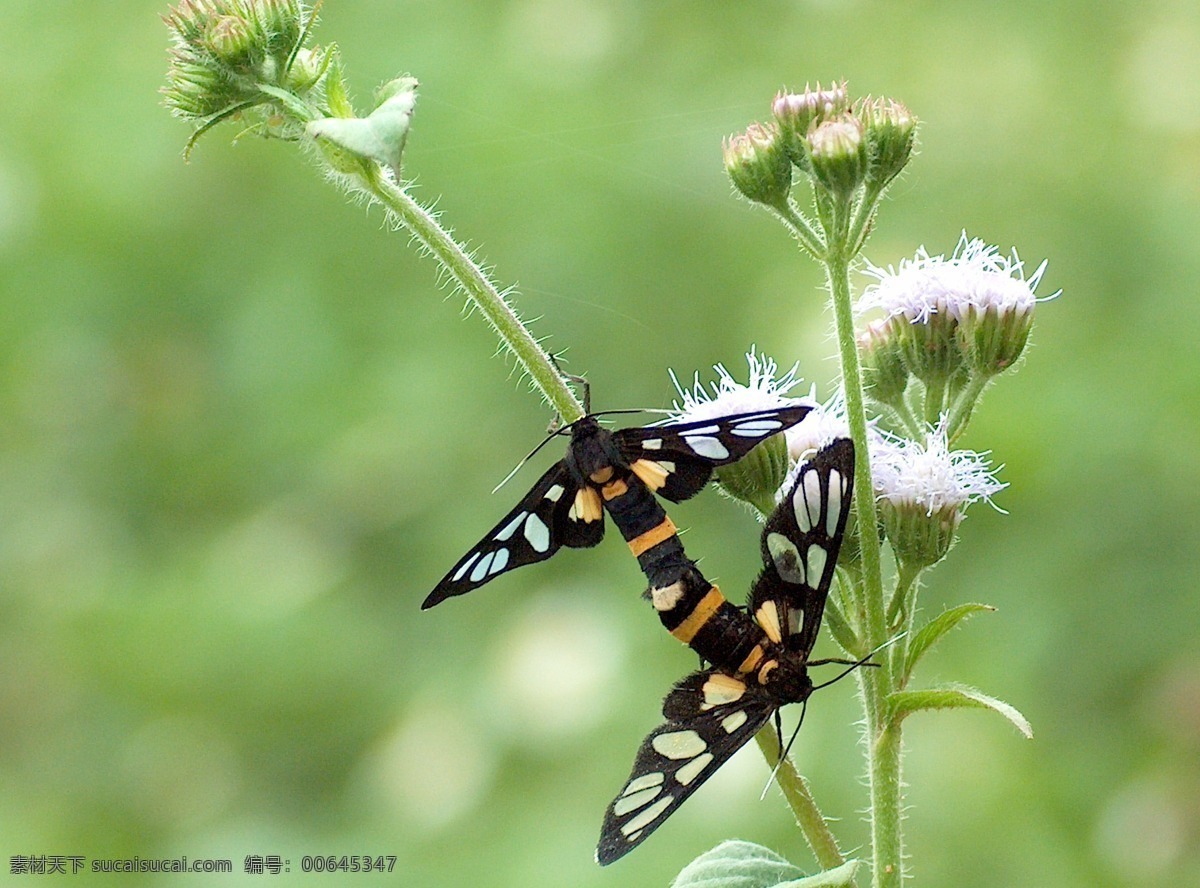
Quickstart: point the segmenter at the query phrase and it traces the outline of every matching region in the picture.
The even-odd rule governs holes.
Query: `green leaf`
[[[805,877],[803,871],[766,847],[740,840],[728,840],[699,856],[686,866],[671,884],[671,888],[775,888]]]
[[[742,840],[728,840],[698,857],[685,867],[671,884],[671,888],[851,888],[860,861],[852,860],[834,869],[806,877],[803,871],[766,847]]]
[[[909,649],[903,672],[903,682],[907,682],[918,662],[938,640],[969,616],[982,611],[995,611],[994,607],[985,604],[971,603],[948,609],[922,627],[915,636]]]
[[[1003,715],[1027,738],[1032,739],[1033,733],[1030,724],[1015,707],[972,688],[957,684],[944,687],[913,691],[898,691],[887,696],[888,720],[896,724],[909,715],[917,711],[959,708],[989,709]]]

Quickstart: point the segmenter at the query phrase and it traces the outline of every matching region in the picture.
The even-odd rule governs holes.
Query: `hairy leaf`
[[[916,664],[940,638],[969,616],[982,611],[995,611],[994,607],[985,604],[969,603],[948,609],[922,627],[913,639],[904,666],[902,680],[905,684],[911,676]]]
[[[960,684],[943,687],[912,691],[901,691],[890,694],[887,699],[889,721],[897,723],[915,711],[960,708],[990,709],[1004,716],[1026,737],[1032,739],[1033,733],[1030,724],[1018,710],[1005,702],[989,696],[975,689]]]

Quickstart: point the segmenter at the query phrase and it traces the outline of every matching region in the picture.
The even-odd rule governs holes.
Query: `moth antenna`
[[[568,432],[571,427],[567,426],[550,432],[547,435],[540,443],[523,458],[519,462],[491,492],[494,494],[498,491],[534,456],[553,439]]]
[[[626,409],[618,409],[602,411],[588,414],[593,417],[599,417],[611,415],[626,414],[649,413],[667,415],[673,415],[674,411],[662,409],[648,408],[630,408]]]
[[[802,704],[801,715],[796,728],[786,746],[782,750],[777,762],[772,771],[760,796],[760,801],[764,800],[771,784],[775,781],[777,773],[789,753],[797,737],[805,716],[807,708],[807,699]],[[777,725],[777,737],[782,745],[782,734],[780,729]],[[775,715],[778,724],[779,718],[779,710],[777,709]]]
[[[849,674],[857,668],[864,665],[875,665],[867,663],[874,655],[887,648],[905,637],[907,631],[899,633],[895,636],[881,644],[861,659],[855,662],[834,678],[830,680],[814,686],[813,691],[826,687],[840,680]],[[818,665],[820,661],[814,661],[813,665]]]

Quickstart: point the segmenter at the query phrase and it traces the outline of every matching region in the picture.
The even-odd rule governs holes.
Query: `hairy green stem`
[[[864,626],[867,650],[881,646],[887,639],[886,607],[882,583],[881,544],[869,456],[862,378],[855,338],[849,279],[850,254],[833,247],[825,268],[834,309],[849,427],[856,451],[854,496],[862,564]],[[873,864],[873,885],[877,888],[897,888],[903,880],[900,779],[900,746],[898,730],[894,740],[887,736],[885,698],[894,686],[891,659],[885,657],[881,668],[858,670],[864,703],[868,761]]]
[[[950,412],[947,425],[947,441],[952,444],[965,428],[972,414],[974,407],[982,393],[990,381],[990,377],[977,373],[972,373],[969,381],[965,388],[960,392]]]
[[[505,346],[511,350],[534,384],[565,423],[571,423],[585,415],[583,408],[549,356],[521,321],[484,270],[474,261],[446,229],[401,186],[380,173],[362,179],[363,186],[394,215],[398,222],[411,232],[453,278],[491,325]]]
[[[791,232],[799,244],[814,258],[821,262],[824,255],[825,247],[820,236],[813,228],[811,224],[801,213],[789,197],[786,201],[779,205],[770,207]]]
[[[774,770],[775,778],[805,837],[819,865],[826,870],[842,865],[845,861],[832,832],[812,797],[807,781],[798,772],[790,759],[785,757],[781,762],[779,756],[779,737],[772,725],[766,725],[756,734],[755,739],[769,767]]]

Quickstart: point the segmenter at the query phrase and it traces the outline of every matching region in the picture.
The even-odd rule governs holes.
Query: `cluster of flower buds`
[[[299,0],[183,0],[164,18],[173,39],[165,102],[173,113],[197,125],[193,140],[220,121],[237,117],[248,132],[291,140],[311,137],[334,172],[363,174],[373,162],[398,171],[416,100],[416,79],[405,76],[387,82],[377,93],[374,112],[358,119],[348,99],[336,48],[305,47],[315,13]]]
[[[302,51],[301,45],[310,13],[299,0],[183,0],[164,18],[172,37],[171,59],[165,96],[168,107],[178,116],[203,124],[217,116],[264,104],[263,85],[301,94],[313,88],[320,79],[327,63],[320,51]]]
[[[912,154],[917,120],[903,105],[890,99],[865,98],[851,103],[844,82],[824,88],[819,85],[799,93],[780,92],[772,104],[773,123],[751,125],[746,132],[725,140],[725,166],[738,192],[754,201],[778,208],[792,186],[792,167],[813,179],[814,183],[838,199],[848,199],[864,184],[878,193],[901,172]],[[788,164],[780,164],[780,154],[786,157]]]
[[[964,233],[952,257],[931,256],[922,248],[912,260],[903,260],[898,269],[869,266],[868,272],[877,282],[865,291],[857,307],[860,313],[881,309],[885,317],[869,323],[859,337],[860,352],[872,396],[882,404],[897,404],[905,391],[910,375],[928,386],[948,387],[953,391],[972,376],[989,379],[1013,366],[1023,351],[1031,329],[1037,298],[1033,294],[1045,268],[1045,262],[1026,279],[1021,261],[1015,252],[1008,258],[979,239],[968,240]]]

